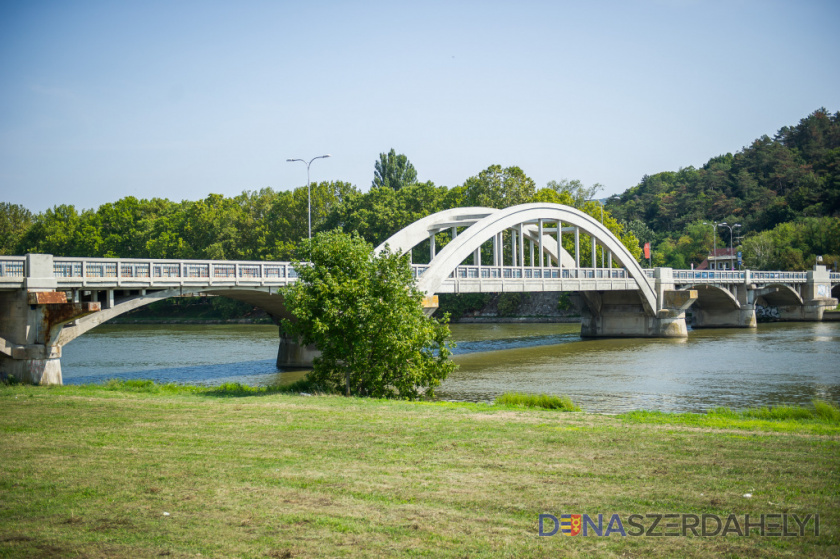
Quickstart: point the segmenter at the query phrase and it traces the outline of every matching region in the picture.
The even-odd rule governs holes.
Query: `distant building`
[[[726,270],[737,269],[737,250],[726,248],[718,248],[704,260],[701,264],[696,267],[697,270]]]

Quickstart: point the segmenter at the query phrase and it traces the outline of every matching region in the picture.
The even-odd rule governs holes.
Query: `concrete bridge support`
[[[657,268],[654,272],[654,286],[658,308],[653,310],[636,290],[630,291],[580,292],[579,297],[582,320],[581,325],[581,337],[688,337],[685,312],[698,298],[697,290],[675,290],[671,268]]]
[[[99,310],[99,303],[80,303],[68,302],[64,291],[55,291],[57,285],[53,272],[53,259],[51,255],[39,255],[31,254],[26,257],[24,289],[12,291],[0,292],[0,377],[13,377],[24,383],[41,384],[62,384],[62,375],[60,362],[61,350],[58,340],[62,327],[69,322]]]
[[[692,307],[693,321],[693,328],[756,328],[757,324],[754,300],[754,293],[749,283],[749,273],[746,273],[744,283],[727,287],[712,285],[701,285],[695,286],[699,296],[696,304]]]
[[[315,345],[303,345],[298,340],[287,335],[281,331],[280,336],[280,341],[276,365],[278,369],[297,369],[312,368],[314,363],[314,359],[320,355],[320,352]]]
[[[637,292],[633,291],[609,291],[607,292],[579,292],[578,297],[581,314],[581,337],[586,338],[611,337],[664,337],[673,338],[688,337],[684,308],[670,308],[662,309],[654,315],[646,310]],[[693,301],[689,293],[685,292],[688,306]]]

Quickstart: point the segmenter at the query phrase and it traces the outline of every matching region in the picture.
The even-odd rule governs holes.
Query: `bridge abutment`
[[[61,357],[61,348],[57,338],[65,324],[100,309],[98,303],[78,303],[68,302],[64,291],[56,291],[57,284],[53,271],[53,259],[52,255],[30,254],[26,256],[24,288],[14,291],[0,292],[0,376],[13,377],[22,382],[34,384],[62,384]]]

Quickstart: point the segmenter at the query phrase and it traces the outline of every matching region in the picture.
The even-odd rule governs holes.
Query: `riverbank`
[[[479,404],[413,403],[228,390],[108,386],[0,387],[0,451],[4,469],[0,481],[0,554],[5,557],[61,556],[114,557],[292,557],[429,555],[439,557],[729,556],[818,557],[838,554],[840,510],[840,428],[835,424],[807,421],[722,418],[707,422],[703,416],[634,413],[614,416],[534,410]],[[820,514],[819,537],[811,521],[802,537],[762,537],[757,534],[702,537],[538,536],[538,517],[545,513],[628,518],[632,514],[734,515],[754,521],[762,514]],[[652,533],[672,532],[666,521]]]

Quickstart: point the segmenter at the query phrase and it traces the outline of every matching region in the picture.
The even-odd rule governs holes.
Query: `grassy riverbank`
[[[56,387],[0,386],[0,557],[207,557],[433,556],[438,557],[646,557],[824,557],[840,552],[840,424],[829,419],[763,418],[723,413],[707,415],[638,413],[614,416],[474,404],[415,403],[290,395],[245,390],[113,385]],[[640,515],[674,513],[730,515],[799,514],[820,513],[820,537],[717,536],[711,537],[538,537],[538,514]]]

